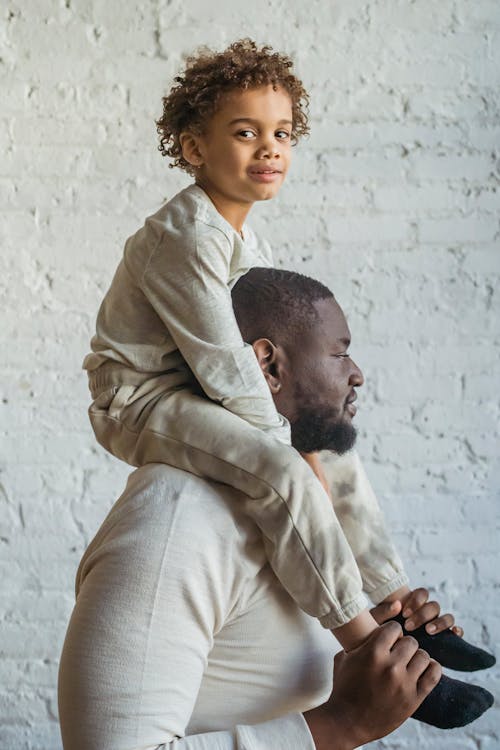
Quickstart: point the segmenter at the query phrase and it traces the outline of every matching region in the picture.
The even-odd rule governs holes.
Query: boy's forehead
[[[214,117],[228,118],[232,119],[239,118],[243,119],[270,116],[291,120],[292,112],[292,103],[290,95],[281,87],[270,84],[250,87],[246,89],[238,88],[233,88],[221,94]]]

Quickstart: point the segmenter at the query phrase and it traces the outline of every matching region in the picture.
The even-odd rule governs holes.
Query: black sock
[[[434,635],[428,634],[423,626],[411,631],[406,631],[402,614],[394,618],[403,628],[404,634],[412,636],[418,641],[419,646],[444,667],[456,670],[469,672],[489,668],[496,663],[495,657],[482,649],[470,644],[450,630],[446,630]]]
[[[481,687],[455,680],[443,675],[437,685],[424,700],[412,717],[417,720],[442,729],[448,729],[465,726],[476,719],[494,703],[494,697],[490,692]]]

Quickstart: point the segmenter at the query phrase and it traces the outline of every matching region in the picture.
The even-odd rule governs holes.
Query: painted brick
[[[272,241],[278,265],[314,275],[331,286],[346,311],[353,337],[352,353],[367,377],[359,398],[359,448],[414,585],[427,585],[473,639],[500,654],[498,586],[498,442],[500,337],[497,293],[500,270],[499,222],[500,6],[496,0],[418,0],[350,0],[301,2],[224,0],[213,5],[198,0],[134,2],[8,1],[0,27],[2,99],[0,181],[0,292],[3,304],[0,370],[0,647],[1,658],[0,747],[10,750],[61,750],[55,696],[58,659],[73,599],[74,578],[80,556],[123,488],[129,470],[95,443],[86,413],[89,396],[81,364],[95,325],[95,314],[129,235],[164,201],[189,182],[158,153],[154,120],[161,112],[161,98],[182,63],[197,44],[219,47],[247,35],[291,53],[311,95],[311,136],[297,147],[288,181],[278,199],[255,208],[253,224]],[[375,750],[495,750],[500,746],[499,711],[496,707],[467,729],[444,733],[411,721],[373,746]],[[500,696],[500,670],[483,674],[480,681]]]

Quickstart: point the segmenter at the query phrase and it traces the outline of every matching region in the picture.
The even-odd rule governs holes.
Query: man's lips
[[[357,394],[353,394],[347,401],[346,403],[345,410],[352,416],[350,417],[354,417],[357,412],[357,408],[354,404],[354,402],[357,398]]]

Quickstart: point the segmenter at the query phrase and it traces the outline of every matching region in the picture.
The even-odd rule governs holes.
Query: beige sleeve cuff
[[[237,727],[236,733],[237,739],[236,750],[284,750],[315,750],[315,745],[306,722],[302,714],[290,714],[284,717],[256,725]]]
[[[238,725],[233,732],[229,731],[212,732],[194,735],[174,740],[167,745],[161,745],[166,750],[315,750],[315,745],[306,722],[302,714],[289,714],[282,717],[254,725]],[[152,746],[146,750],[156,750]]]

